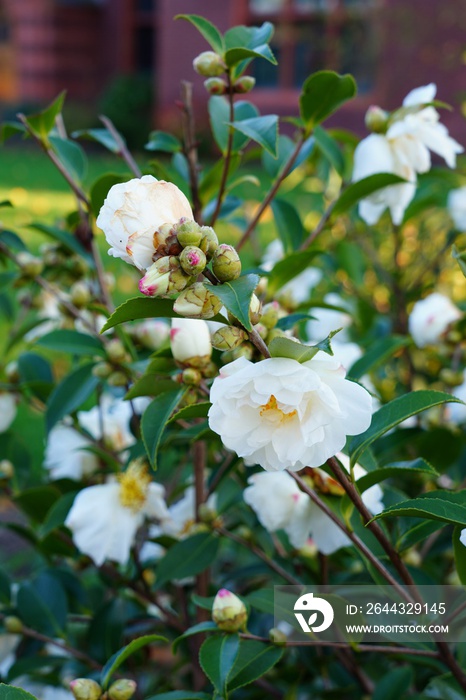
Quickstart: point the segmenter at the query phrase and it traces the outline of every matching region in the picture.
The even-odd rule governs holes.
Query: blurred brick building
[[[235,24],[260,24],[267,19],[277,26],[273,47],[279,60],[278,69],[263,61],[256,61],[254,69],[258,85],[252,97],[262,111],[289,114],[296,110],[299,87],[308,74],[324,67],[355,74],[359,87],[359,97],[345,108],[345,126],[360,129],[364,111],[370,103],[378,103],[388,108],[395,107],[411,87],[434,81],[439,85],[438,98],[458,106],[466,95],[466,16],[464,0],[0,0],[0,100],[4,103],[45,103],[66,87],[71,98],[92,104],[116,75],[149,75],[154,87],[154,123],[165,125],[173,119],[180,80],[189,79],[195,83],[195,98],[203,106],[207,98],[200,78],[192,72],[192,57],[209,47],[189,23],[172,20],[177,13],[195,13],[204,15],[224,30]],[[444,119],[459,138],[464,121],[458,110]]]

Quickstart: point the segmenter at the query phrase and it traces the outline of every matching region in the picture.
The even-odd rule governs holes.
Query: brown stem
[[[129,150],[125,142],[111,120],[104,115],[100,115],[98,119],[103,123],[114,139],[118,146],[118,150],[117,154],[125,161],[130,169],[137,178],[141,178],[142,174],[140,169]]]
[[[198,176],[199,170],[197,152],[197,144],[195,134],[195,124],[193,107],[192,102],[192,84],[186,81],[181,81],[182,122],[184,142],[184,154],[188,163],[190,186],[193,205],[193,214],[195,222],[202,223],[202,206],[199,191]]]
[[[258,547],[239,536],[231,532],[220,526],[216,528],[216,529],[220,534],[252,552],[256,556],[266,563],[274,572],[293,585],[302,585],[302,582],[289,573],[275,561],[269,557]]]
[[[229,105],[229,120],[230,124],[228,132],[228,138],[226,151],[220,183],[216,205],[210,224],[213,227],[220,213],[225,194],[231,159],[234,136],[234,130],[231,124],[234,120],[234,96],[229,69],[226,74],[227,76]]]
[[[100,254],[96,242],[94,235],[91,240],[91,250],[95,265],[99,285],[104,303],[107,310],[110,314],[114,311],[114,306],[110,295],[105,277],[105,272]]]
[[[337,201],[335,198],[327,208],[321,218],[317,225],[314,229],[302,244],[299,250],[302,251],[306,250],[320,234],[322,232],[330,218]]]
[[[277,178],[269,190],[264,199],[240,240],[236,246],[236,250],[240,250],[250,237],[265,211],[275,196],[281,184],[289,173],[298,156],[304,141],[304,134],[301,134],[297,142],[295,147],[288,160],[283,167]]]

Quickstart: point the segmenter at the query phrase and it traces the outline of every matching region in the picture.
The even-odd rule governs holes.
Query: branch
[[[198,176],[199,168],[197,154],[197,145],[195,135],[195,125],[193,108],[192,103],[192,84],[186,81],[181,81],[181,88],[182,124],[183,129],[184,153],[188,163],[190,186],[193,204],[193,214],[195,222],[202,223],[202,206],[199,193]]]
[[[224,197],[229,171],[231,159],[234,135],[234,128],[230,125],[229,128],[226,154],[224,158],[224,162],[217,201],[216,205],[210,224],[213,227],[220,213]],[[229,118],[230,124],[234,121],[234,99],[230,72],[228,69],[227,74],[228,91],[229,107]]]
[[[330,218],[337,201],[335,198],[327,208],[321,218],[314,230],[310,234],[300,247],[299,250],[302,251],[306,250],[313,242],[317,237],[322,232]]]
[[[104,115],[100,115],[98,119],[103,123],[114,139],[118,146],[118,150],[117,154],[126,162],[130,169],[137,178],[141,178],[142,174],[140,169],[130,152],[125,142],[111,120]]]

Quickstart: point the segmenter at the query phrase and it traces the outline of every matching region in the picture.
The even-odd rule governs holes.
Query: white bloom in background
[[[390,123],[386,134],[372,134],[362,140],[355,150],[354,159],[353,182],[377,173],[393,173],[403,178],[409,182],[388,187],[378,191],[360,202],[359,207],[360,216],[370,225],[377,222],[387,207],[390,211],[394,224],[401,224],[405,210],[415,195],[417,180],[417,174],[427,172],[431,167],[431,151],[442,157],[450,168],[455,167],[457,154],[463,152],[463,147],[448,135],[448,131],[444,125],[439,122],[440,116],[434,107],[425,105],[433,101],[436,93],[436,86],[432,84],[410,91],[403,102],[404,110],[400,111]]]
[[[203,365],[209,362],[212,352],[212,347],[209,327],[205,321],[194,319],[172,319],[170,335],[170,343],[173,356],[180,364],[189,364],[198,367]]]
[[[5,392],[0,392],[0,433],[6,432],[16,417],[17,409],[15,398],[13,394]]]
[[[122,450],[134,444],[136,440],[130,429],[130,421],[132,417],[132,412],[130,402],[119,399],[109,395],[104,395],[101,400],[100,407],[96,406],[88,411],[80,411],[77,415],[80,424],[94,439],[99,440],[103,438],[106,445],[116,451]],[[132,401],[136,408],[140,407],[144,407],[148,404],[146,399]],[[103,436],[101,428],[101,419],[103,424]]]
[[[39,298],[40,307],[38,313],[38,319],[42,319],[40,323],[25,334],[24,339],[28,342],[32,342],[46,334],[60,327],[63,316],[60,309],[60,299],[55,295],[49,292],[42,291]],[[68,298],[63,294],[63,299]]]
[[[241,358],[223,367],[211,388],[212,406],[209,411],[209,427],[218,434],[227,448],[234,451],[250,465],[258,464],[268,471],[288,469],[296,471],[306,466],[317,467],[344,447],[347,435],[358,435],[370,426],[372,400],[370,394],[358,384],[346,380],[344,368],[335,360],[321,351],[312,360],[302,363],[286,358],[270,358],[257,363]]]
[[[66,425],[57,425],[50,431],[47,442],[44,461],[44,467],[49,470],[52,479],[70,478],[78,481],[97,470],[99,463],[97,456],[84,449],[92,445],[91,441],[71,427]]]
[[[152,263],[152,257],[155,250],[154,243],[154,233],[165,223],[176,223],[182,218],[193,219],[191,207],[186,197],[174,184],[158,180],[149,174],[139,178],[132,179],[128,182],[114,185],[110,190],[101,209],[96,223],[104,232],[107,241],[110,245],[109,255],[120,258],[142,270],[148,268]]]
[[[170,327],[168,323],[162,320],[146,319],[131,329],[131,332],[144,347],[153,350],[157,350],[168,340],[170,333]]]
[[[22,637],[21,635],[17,634],[2,633],[0,636],[0,676],[5,677],[16,660],[15,651]]]
[[[190,532],[195,522],[196,515],[195,508],[195,490],[194,486],[188,486],[184,492],[182,498],[168,508],[168,516],[160,523],[160,532],[175,538],[180,539],[190,534]],[[216,507],[216,494],[212,494],[206,501],[206,505],[210,510],[214,511]]]
[[[466,529],[463,529],[460,534],[460,540],[463,545],[466,546]]]
[[[264,528],[270,532],[284,530],[288,536],[292,546],[298,549],[302,548],[311,536],[319,552],[328,555],[351,543],[344,532],[302,491],[292,477],[285,472],[271,473],[266,472],[252,475],[248,480],[249,485],[244,492],[244,499],[253,509]],[[362,499],[371,513],[376,514],[383,510],[382,489],[376,485],[364,492]],[[326,487],[331,483],[337,487],[336,491],[342,493],[341,486],[319,468],[315,473],[319,483]],[[349,471],[349,458],[341,452],[336,455],[345,469]],[[365,475],[366,471],[359,465],[355,465],[354,470],[356,480]]]
[[[336,337],[339,342],[349,342],[348,330],[352,323],[352,318],[348,312],[324,308],[315,307],[310,309],[310,313],[314,318],[306,323],[306,331],[309,341],[314,342],[318,342],[325,339],[331,332],[341,328],[341,330]],[[330,305],[338,307],[345,307],[345,303],[341,297],[334,293],[329,293],[324,298],[324,302]]]
[[[314,288],[321,280],[323,275],[322,271],[314,267],[309,267],[304,270],[278,290],[276,296],[280,300],[290,300],[294,305],[298,305],[309,300],[311,292]],[[264,253],[261,264],[262,268],[266,271],[272,270],[275,264],[285,257],[283,243],[278,238],[269,244]]]
[[[462,231],[466,231],[466,186],[450,191],[447,201],[447,208],[450,215],[453,220],[456,229]]]
[[[466,405],[459,403],[450,403],[445,406],[446,417],[450,422],[458,425],[466,423]],[[466,369],[463,374],[464,379],[463,383],[453,388],[451,394],[466,404]]]
[[[334,358],[341,363],[347,372],[351,368],[354,363],[362,357],[363,353],[362,349],[354,342],[340,342],[339,340],[333,339],[331,343]],[[340,334],[335,337],[339,338]]]
[[[153,483],[147,471],[137,462],[133,462],[124,473],[119,476],[117,481],[85,488],[78,494],[64,524],[71,530],[74,543],[80,551],[92,558],[96,565],[100,566],[107,559],[123,564],[127,562],[138,530],[146,517],[162,520],[168,517],[168,511],[164,499],[164,488],[159,484]]]
[[[440,342],[442,337],[450,325],[462,317],[462,313],[453,303],[449,298],[442,294],[436,292],[415,303],[409,317],[408,325],[410,333],[417,347],[422,348],[426,346]]]

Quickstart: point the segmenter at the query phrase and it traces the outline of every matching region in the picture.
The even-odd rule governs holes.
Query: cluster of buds
[[[114,682],[105,693],[99,684],[95,680],[84,678],[79,678],[70,682],[70,688],[76,700],[98,700],[104,696],[110,700],[130,700],[136,692],[137,686],[135,681],[128,679],[120,679]]]
[[[126,366],[131,359],[122,342],[117,338],[112,338],[106,345],[106,349],[107,359],[96,364],[93,369],[93,374],[101,379],[107,379],[109,386],[127,386],[129,379]]]
[[[285,314],[281,306],[276,300],[267,304],[263,308],[263,312],[259,322],[256,326],[256,330],[264,341],[268,344],[276,337],[286,337],[287,334],[284,331],[276,327],[278,322]]]
[[[252,76],[245,75],[240,77],[232,83],[220,77],[227,72],[227,66],[222,56],[216,52],[208,50],[203,52],[196,57],[193,62],[193,69],[200,75],[206,78],[204,85],[207,91],[213,95],[223,95],[229,92],[233,93],[242,94],[250,92],[253,88],[256,81]]]

